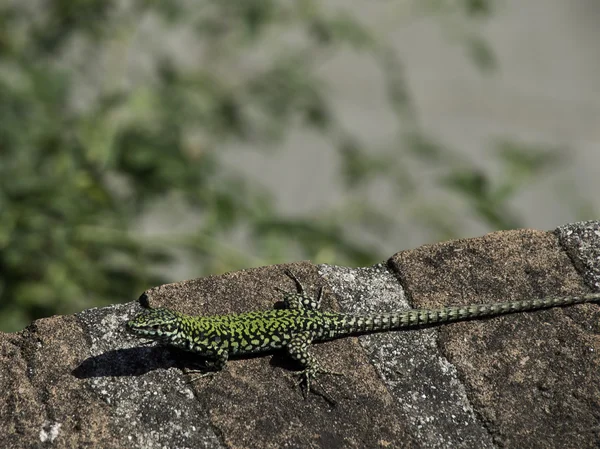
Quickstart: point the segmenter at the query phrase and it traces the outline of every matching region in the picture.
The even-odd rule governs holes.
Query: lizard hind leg
[[[309,347],[312,341],[313,337],[312,333],[305,332],[294,335],[286,347],[289,355],[303,367],[301,371],[294,373],[300,377],[299,384],[305,383],[307,396],[310,391],[311,380],[318,385],[325,391],[322,385],[316,380],[317,374],[325,374],[341,376],[344,374],[324,369],[309,351]]]
[[[283,301],[285,305],[285,308],[292,309],[305,309],[318,310],[320,307],[324,288],[320,287],[317,296],[314,298],[309,295],[305,290],[302,284],[299,280],[290,270],[287,269],[283,272],[292,279],[296,286],[296,292],[286,291],[276,287],[280,291],[284,294]]]

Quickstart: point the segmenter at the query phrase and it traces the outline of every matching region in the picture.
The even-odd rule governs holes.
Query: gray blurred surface
[[[482,36],[494,52],[499,68],[487,74],[477,69],[460,42],[451,20],[440,20],[417,11],[416,2],[358,2],[351,7],[362,7],[359,16],[389,38],[399,53],[420,124],[430,134],[493,171],[491,150],[498,139],[511,139],[519,142],[568,148],[568,160],[564,171],[557,173],[555,178],[540,180],[518,196],[514,205],[529,227],[547,229],[578,219],[566,205],[547,191],[552,186],[564,184],[565,196],[570,188],[589,199],[596,208],[600,206],[596,192],[600,187],[597,169],[600,158],[600,50],[597,44],[600,40],[600,3],[590,0],[529,0],[497,1],[490,19],[474,30]],[[337,190],[330,177],[335,176],[336,161],[326,142],[315,136],[299,132],[293,134],[280,152],[258,152],[249,148],[231,155],[230,162],[250,174],[275,193],[280,207],[291,214],[331,208],[344,193]],[[322,71],[332,89],[333,100],[345,124],[374,145],[393,138],[396,127],[395,119],[386,103],[381,76],[372,65],[362,64],[359,56],[348,53],[324,64]],[[462,236],[478,235],[489,230],[475,224],[463,230]],[[409,246],[421,245],[427,237],[415,229]],[[402,241],[386,243],[407,245],[404,235]],[[340,6],[345,2],[329,2]],[[392,208],[402,205],[388,204]]]

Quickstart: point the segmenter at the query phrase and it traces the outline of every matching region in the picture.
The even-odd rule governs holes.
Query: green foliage
[[[419,129],[399,60],[380,38],[346,11],[326,11],[319,1],[212,0],[199,3],[139,1],[126,4],[104,0],[52,0],[41,11],[23,1],[0,4],[0,329],[17,330],[36,318],[134,298],[150,286],[174,280],[166,268],[183,260],[195,266],[198,275],[298,259],[364,265],[380,260],[390,252],[379,251],[373,242],[399,232],[394,214],[370,200],[375,184],[385,184],[387,191],[407,206],[407,220],[434,222],[432,238],[456,234],[456,226],[439,213],[425,214],[418,212],[435,209],[420,194],[425,179],[416,174],[424,167],[438,171],[445,186],[471,205],[475,217],[493,227],[512,227],[520,224],[509,204],[517,189],[548,168],[549,154],[504,144],[497,154],[506,171],[497,183]],[[222,160],[225,147],[241,143],[270,152],[294,128],[324,137],[338,157],[340,191],[347,195],[328,213],[288,216],[274,208],[272,194]],[[318,76],[320,63],[340,50],[364,52],[384,75],[391,108],[399,119],[398,138],[376,151],[341,124],[327,96],[329,86]],[[178,204],[195,222],[190,230],[149,232],[143,228],[158,204]],[[482,66],[494,69],[493,56],[483,41],[464,42]],[[490,1],[464,1],[459,6],[462,14],[480,18],[490,12]],[[146,22],[153,22],[153,45],[140,42]],[[180,32],[184,48],[169,46],[169,39]]]
[[[289,259],[291,245],[299,257],[311,257],[329,246],[342,260],[369,261],[369,250],[345,236],[340,223],[282,217],[272,208],[270,194],[220,162],[218,147],[236,140],[269,146],[285,137],[287,128],[298,123],[326,133],[332,120],[320,81],[314,76],[313,59],[320,51],[346,44],[356,48],[371,45],[370,35],[348,16],[321,14],[317,3],[303,1],[293,5],[272,1],[205,2],[194,10],[179,2],[138,2],[125,8],[113,2],[88,0],[75,2],[53,0],[44,11],[33,11],[25,4],[2,5],[0,43],[0,328],[16,330],[35,318],[134,298],[147,287],[171,280],[159,269],[173,262],[175,255],[185,250],[198,266],[198,275]],[[110,46],[129,46],[139,18],[153,18],[165,36],[181,27],[193,31],[196,45],[207,49],[200,64],[184,65],[168,52],[152,55],[152,67],[128,87],[118,81],[119,63],[104,67]],[[158,200],[177,199],[199,222],[191,232],[149,236],[135,230]],[[305,36],[298,45],[272,45],[272,55],[254,70],[237,71],[236,63],[261,48],[284,28]],[[248,234],[247,250],[226,243],[241,232]]]

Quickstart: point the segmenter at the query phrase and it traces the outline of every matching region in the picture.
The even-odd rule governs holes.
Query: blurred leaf
[[[427,136],[420,132],[414,131],[410,132],[407,132],[404,137],[406,142],[407,149],[413,153],[418,158],[427,162],[439,161],[443,159],[447,152],[442,145],[435,141],[429,136]]]
[[[374,179],[378,176],[387,174],[388,170],[393,169],[393,166],[386,153],[378,153],[374,154],[361,146],[358,141],[350,136],[346,136],[339,145],[339,153],[341,158],[342,172],[345,185],[350,188],[355,189],[362,187],[368,182]]]
[[[476,169],[470,170],[457,170],[446,177],[443,184],[464,199],[477,217],[486,223],[493,229],[510,229],[522,227],[521,222],[509,208],[507,202],[510,197],[497,195],[495,190],[488,176],[482,172]]]
[[[378,58],[384,73],[388,100],[393,109],[399,116],[399,117],[408,121],[409,118],[414,120],[414,113],[412,109],[412,104],[411,97],[408,91],[408,85],[404,78],[405,74],[401,63],[398,59],[394,51],[388,48],[383,47],[377,52]]]
[[[493,7],[492,9],[493,0],[463,0],[464,7],[466,12],[470,15],[480,17],[487,17],[491,15]]]
[[[308,23],[309,27],[309,31],[313,38],[322,45],[326,45],[347,44],[357,49],[363,50],[375,46],[375,42],[370,32],[352,17],[345,14],[340,14],[332,18],[324,16],[313,16],[311,21]]]
[[[489,73],[497,69],[497,62],[494,54],[488,43],[480,37],[471,34],[466,40],[466,47],[468,54],[477,67],[483,72]]]
[[[318,223],[314,220],[302,220],[300,219],[288,220],[282,218],[262,221],[256,228],[255,233],[255,238],[262,238],[263,235],[282,235],[288,243],[295,243],[306,250],[310,255],[319,253],[323,247],[330,246],[341,248],[346,255],[359,264],[365,264],[374,263],[373,255],[368,249],[361,247],[358,243],[344,237],[344,231],[339,225]]]
[[[505,166],[512,176],[522,177],[535,175],[547,170],[558,168],[564,161],[564,154],[566,150],[535,145],[527,145],[514,142],[504,141],[497,144],[495,152],[500,160]]]
[[[460,192],[463,196],[467,196],[477,201],[479,201],[487,197],[490,191],[490,183],[486,174],[478,170],[457,170],[447,175],[444,181],[445,185],[457,192]]]

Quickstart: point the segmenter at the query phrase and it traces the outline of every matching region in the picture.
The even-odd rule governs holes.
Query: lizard
[[[363,315],[348,314],[321,310],[320,306],[323,294],[322,286],[314,298],[307,294],[302,284],[290,270],[284,271],[296,284],[296,292],[283,291],[283,308],[234,314],[202,316],[192,316],[167,308],[148,308],[126,323],[127,330],[134,335],[169,346],[185,350],[206,358],[204,373],[191,380],[215,374],[223,369],[231,355],[251,355],[285,348],[290,357],[299,363],[303,370],[297,372],[306,388],[306,393],[310,392],[310,382],[319,374],[342,375],[322,367],[309,350],[312,343],[326,341],[344,337],[428,326],[468,320],[494,317],[506,314],[532,311],[592,302],[600,302],[600,293],[591,293],[574,296],[549,297],[480,304],[423,309],[410,309],[398,312]]]

